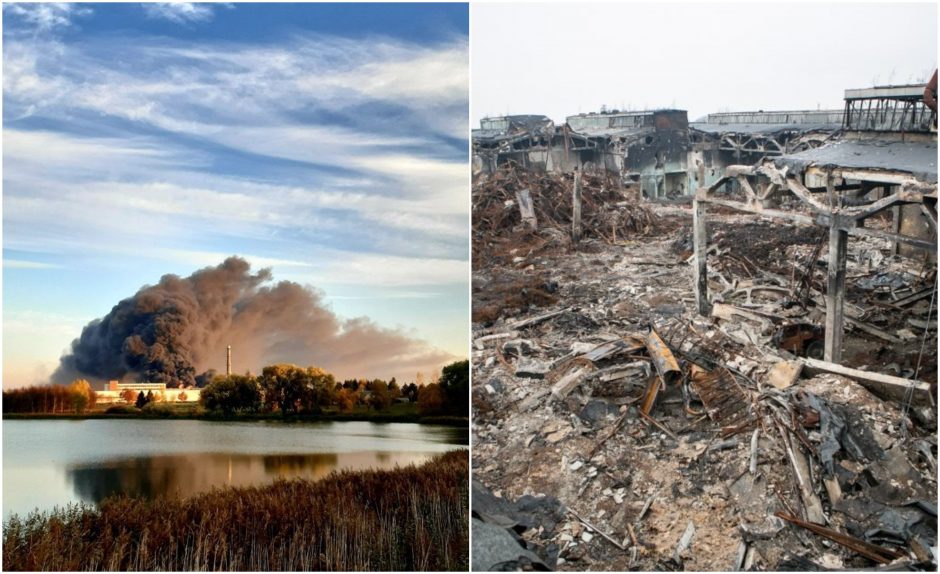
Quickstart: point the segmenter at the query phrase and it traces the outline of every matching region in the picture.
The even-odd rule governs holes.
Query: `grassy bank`
[[[419,467],[392,470],[337,473],[317,482],[301,480],[281,481],[265,487],[221,489],[184,500],[148,501],[119,497],[106,500],[97,508],[80,505],[63,510],[9,519],[3,528],[3,569],[9,571],[40,570],[252,571],[257,570],[327,571],[332,570],[468,570],[468,454],[466,450],[449,452]]]
[[[4,419],[16,420],[33,419],[67,419],[71,420],[90,419],[134,419],[138,418],[210,420],[221,421],[283,420],[294,421],[345,421],[392,422],[434,424],[469,427],[469,421],[467,417],[447,416],[421,416],[414,404],[394,404],[387,409],[378,411],[365,407],[359,407],[346,413],[335,409],[328,409],[318,414],[295,414],[285,418],[279,413],[242,413],[227,415],[220,412],[207,411],[197,403],[158,403],[154,409],[137,409],[132,406],[123,406],[124,413],[109,413],[105,410],[111,405],[99,405],[81,414],[9,413],[3,415]]]

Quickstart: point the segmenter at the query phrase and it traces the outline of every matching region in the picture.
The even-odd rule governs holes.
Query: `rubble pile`
[[[820,360],[825,298],[827,237],[816,229],[727,214],[709,214],[709,279],[714,307],[711,318],[697,315],[692,290],[691,249],[679,229],[690,227],[690,210],[651,204],[653,224],[640,235],[617,234],[617,243],[601,232],[560,248],[517,246],[501,257],[488,253],[485,266],[474,263],[473,388],[474,478],[502,500],[557,499],[561,518],[531,522],[515,531],[529,557],[511,566],[568,570],[698,570],[935,569],[937,540],[936,337],[935,264],[925,266],[894,256],[888,242],[870,237],[849,243],[846,358],[840,366]],[[506,221],[477,219],[477,209],[494,214],[519,187],[534,188],[515,173],[474,187],[474,241],[491,242],[524,223],[516,208]],[[517,291],[496,286],[528,277],[530,282]],[[550,298],[526,296],[532,289],[545,291]]]
[[[506,163],[491,175],[484,175],[475,181],[472,194],[473,239],[474,257],[491,255],[505,251],[506,241],[525,242],[526,237],[539,247],[558,247],[570,243],[567,232],[571,229],[574,174],[539,172],[523,169],[512,163]],[[592,173],[581,173],[581,223],[585,237],[600,238],[608,242],[616,242],[619,238],[647,234],[657,224],[653,213],[647,208],[637,203],[638,189],[621,186],[619,179],[606,172]],[[525,209],[520,203],[531,203],[531,221],[523,221]]]

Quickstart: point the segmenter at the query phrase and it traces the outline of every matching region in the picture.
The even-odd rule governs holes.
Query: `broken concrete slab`
[[[803,363],[799,361],[781,361],[774,365],[765,377],[765,382],[777,389],[785,389],[793,385],[799,378],[803,367]]]
[[[537,379],[544,379],[546,374],[552,369],[550,363],[529,357],[522,357],[517,362],[515,372],[515,376],[519,377]]]

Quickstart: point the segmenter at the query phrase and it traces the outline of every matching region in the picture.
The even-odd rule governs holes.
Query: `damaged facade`
[[[568,117],[567,128],[587,136],[585,159],[577,173],[505,162],[475,179],[473,191],[473,389],[474,541],[479,531],[501,543],[474,557],[474,569],[549,568],[563,570],[703,570],[936,569],[937,504],[936,115],[922,103],[923,86],[846,91],[846,109],[834,111],[722,115],[685,127],[684,172],[692,203],[638,201],[623,174],[639,173],[635,180],[652,197],[643,175],[657,176],[655,161],[630,164],[633,146],[645,140],[628,135],[613,143],[611,113]]]
[[[689,152],[691,145],[686,111],[665,109],[652,111],[626,112],[619,111],[584,114],[568,117],[564,125],[556,126],[544,116],[509,116],[481,120],[481,129],[472,131],[474,174],[492,174],[499,166],[514,163],[531,170],[566,173],[599,170],[619,175],[623,185],[636,185],[646,197],[671,197],[690,194]],[[524,118],[542,118],[545,122],[530,122]]]
[[[644,196],[654,198],[659,197],[685,195],[689,187],[687,164],[689,147],[689,127],[686,111],[665,109],[645,112],[617,112],[575,115],[567,117],[567,125],[573,133],[586,135],[593,144],[593,152],[589,157],[589,162],[594,166],[619,175],[625,184],[637,184]]]
[[[689,123],[686,110],[663,109],[650,111],[586,113],[567,117],[565,125],[555,126],[546,116],[510,116],[481,119],[481,129],[473,131],[473,173],[492,173],[501,165],[516,163],[528,169],[568,173],[578,170],[602,170],[619,176],[623,185],[636,185],[644,197],[651,198],[690,196],[696,188],[710,185],[720,178],[726,166],[744,163],[754,163],[764,157],[796,152],[820,146],[842,129],[843,110],[807,111],[744,112],[711,114],[702,121]]]

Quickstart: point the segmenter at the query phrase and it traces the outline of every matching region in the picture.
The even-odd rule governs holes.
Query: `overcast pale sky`
[[[777,4],[763,3],[709,4],[471,4],[471,115],[475,128],[482,117],[507,114],[545,114],[557,122],[574,113],[597,111],[601,106],[623,109],[674,107],[688,110],[690,120],[710,113],[724,111],[842,108],[843,89],[926,81],[937,65],[937,5],[894,3],[869,4]]]

